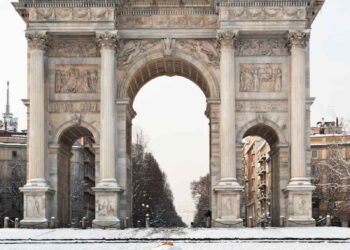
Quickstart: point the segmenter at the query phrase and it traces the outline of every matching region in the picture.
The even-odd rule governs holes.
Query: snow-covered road
[[[195,229],[185,228],[163,229],[137,229],[115,230],[89,229],[85,230],[71,229],[0,229],[0,249],[26,249],[24,250],[41,249],[57,250],[66,249],[75,250],[91,248],[91,249],[123,249],[128,250],[153,249],[162,242],[171,240],[178,249],[211,249],[215,250],[236,249],[242,250],[247,249],[260,250],[269,249],[294,249],[303,250],[316,249],[318,250],[329,249],[337,250],[350,249],[350,228],[322,227],[315,228],[273,228],[263,229],[259,228],[221,229],[216,228],[208,229]]]

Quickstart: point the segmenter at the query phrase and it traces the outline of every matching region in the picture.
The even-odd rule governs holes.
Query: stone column
[[[47,227],[48,218],[50,218],[49,210],[49,203],[51,190],[48,185],[46,177],[47,175],[47,128],[45,102],[45,51],[47,44],[48,37],[45,33],[33,32],[27,32],[26,37],[28,41],[28,65],[29,105],[29,118],[28,149],[28,166],[27,183],[21,190],[24,194],[24,218],[21,222],[21,226],[29,226],[34,224],[43,227]]]
[[[118,194],[121,190],[116,177],[116,142],[117,131],[116,122],[117,117],[116,108],[116,92],[117,86],[116,77],[116,62],[115,51],[117,44],[117,32],[106,32],[104,33],[97,34],[97,40],[100,46],[101,60],[101,85],[100,83],[101,89],[101,111],[100,152],[100,174],[99,181],[95,189],[96,211],[96,218],[93,222],[93,226],[98,227],[119,227],[119,220],[117,215],[118,203]]]
[[[314,226],[315,222],[312,218],[312,192],[315,188],[310,184],[310,179],[306,177],[306,140],[307,136],[306,129],[306,66],[306,48],[309,37],[309,31],[290,31],[288,35],[288,39],[291,55],[291,71],[290,94],[290,113],[291,129],[290,133],[291,163],[291,178],[289,183],[286,188],[288,213],[288,226]]]
[[[238,36],[238,32],[229,30],[218,32],[218,41],[221,47],[220,70],[220,76],[221,80],[220,85],[220,96],[221,100],[220,109],[220,175],[220,181],[214,188],[218,195],[217,204],[218,213],[215,223],[216,226],[242,226],[242,220],[240,217],[240,198],[242,190],[242,187],[238,184],[236,176],[236,154],[235,123],[236,119],[235,114],[235,44]]]

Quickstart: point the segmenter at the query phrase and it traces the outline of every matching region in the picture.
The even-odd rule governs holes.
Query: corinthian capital
[[[102,49],[110,49],[114,50],[117,48],[118,44],[119,36],[117,32],[104,32],[102,33],[98,33],[97,36],[97,40],[98,44],[101,48]]]
[[[217,37],[218,45],[222,48],[235,48],[238,37],[238,31],[230,30],[220,30],[219,32],[218,30]]]
[[[290,48],[297,47],[301,48],[305,48],[309,39],[310,35],[310,31],[308,30],[292,30],[288,32],[288,47]]]
[[[48,46],[49,37],[46,33],[32,32],[26,32],[25,37],[27,38],[28,44],[29,49],[32,50],[36,49],[37,50],[45,50]]]

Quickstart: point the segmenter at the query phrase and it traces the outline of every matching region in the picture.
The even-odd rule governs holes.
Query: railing
[[[120,0],[68,0],[70,1],[64,0],[19,0],[18,3],[14,3],[19,7],[113,7],[120,4]]]
[[[236,7],[261,7],[267,6],[265,7],[282,6],[309,6],[310,4],[310,0],[221,0],[219,3],[220,6],[227,7],[233,6]]]

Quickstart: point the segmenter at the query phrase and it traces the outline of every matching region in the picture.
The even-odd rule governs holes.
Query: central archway
[[[125,146],[125,150],[119,148],[119,162],[124,161],[127,170],[125,177],[119,177],[118,181],[128,187],[126,191],[120,194],[120,203],[126,206],[120,205],[120,218],[127,217],[132,218],[132,184],[131,171],[132,167],[129,159],[131,154],[132,120],[136,114],[132,107],[135,97],[143,86],[153,79],[162,76],[180,76],[186,78],[199,87],[207,101],[207,109],[205,113],[209,119],[209,159],[210,163],[208,166],[208,172],[218,172],[219,164],[217,153],[212,154],[213,145],[217,146],[218,138],[218,133],[212,133],[212,126],[216,132],[218,126],[211,124],[211,116],[218,117],[212,114],[218,112],[219,87],[216,74],[218,73],[216,68],[201,61],[197,60],[195,56],[188,54],[176,49],[171,56],[164,56],[162,51],[153,52],[143,57],[136,58],[128,69],[119,73],[119,78],[121,79],[121,83],[118,88],[118,115],[120,118],[120,113],[124,113],[123,118],[123,122],[119,121],[118,136],[118,141],[119,145]],[[220,177],[214,175],[215,181]],[[123,164],[118,166],[121,170]],[[215,110],[210,106],[216,106]]]

